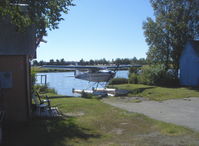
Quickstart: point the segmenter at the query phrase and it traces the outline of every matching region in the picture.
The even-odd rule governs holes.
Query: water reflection
[[[37,75],[47,75],[47,83],[49,86],[50,87],[55,89],[59,95],[76,96],[80,96],[77,94],[73,94],[72,91],[73,88],[78,89],[92,89],[92,88],[95,83],[82,80],[74,78],[74,72],[61,72],[57,73],[37,73]],[[128,78],[128,71],[119,71],[116,73],[116,77]],[[40,83],[41,79],[40,80],[40,76],[37,76],[37,82],[35,83]]]

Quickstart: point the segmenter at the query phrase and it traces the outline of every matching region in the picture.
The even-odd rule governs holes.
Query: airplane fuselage
[[[101,71],[102,70],[95,72],[86,72],[78,74],[75,75],[75,79],[76,78],[89,81],[92,82],[107,82],[115,76],[115,72],[108,70],[103,70]]]

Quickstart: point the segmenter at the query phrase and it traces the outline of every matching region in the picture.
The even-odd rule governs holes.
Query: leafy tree
[[[153,6],[155,17],[155,21],[151,18],[147,18],[147,22],[144,22],[143,27],[147,42],[149,46],[149,50],[147,54],[147,58],[154,63],[160,62],[165,64],[168,69],[168,64],[172,63],[172,65],[176,71],[176,75],[177,77],[177,72],[179,68],[179,59],[185,44],[188,40],[197,39],[199,38],[199,11],[198,7],[199,5],[199,1],[197,0],[151,0],[152,8]]]
[[[37,43],[39,43],[44,35],[47,35],[46,31],[46,27],[47,28],[51,30],[59,28],[58,27],[59,22],[63,20],[62,16],[60,15],[63,13],[67,14],[69,10],[69,6],[73,6],[75,5],[71,2],[74,0],[1,0],[0,3],[0,22],[5,16],[10,18],[12,24],[15,24],[18,28],[18,29],[22,30],[31,25],[34,25],[36,29],[36,38],[38,39]],[[28,13],[24,13],[25,10]]]
[[[105,65],[109,64],[109,63],[104,57],[103,59],[97,60],[95,60],[95,64],[100,64]]]
[[[65,61],[63,57],[60,61],[60,64],[63,65],[65,64]]]
[[[133,57],[133,59],[131,59],[131,64],[137,64],[137,60],[138,61],[136,57]]]
[[[34,66],[38,66],[39,64],[37,60],[33,60],[32,65]]]
[[[56,65],[60,65],[60,63],[59,59],[56,59]]]
[[[45,65],[45,63],[42,59],[41,61],[39,61],[38,65],[40,66]]]
[[[140,58],[137,62],[138,65],[144,65],[148,64],[148,63],[145,58]]]
[[[49,62],[50,65],[54,65],[55,63],[54,59],[50,59]]]
[[[79,62],[79,65],[85,65],[85,62],[82,58]]]
[[[149,50],[147,53],[147,60],[151,63],[156,63],[165,64],[167,67],[168,69],[168,65],[170,58],[170,46],[168,40],[168,31],[164,31],[162,26],[161,25],[161,21],[160,23],[158,18],[155,23],[150,17],[149,19],[148,17],[147,22],[145,22],[143,27],[145,30],[145,32],[146,40],[149,46]]]
[[[95,65],[95,61],[91,59],[89,62],[89,65]]]

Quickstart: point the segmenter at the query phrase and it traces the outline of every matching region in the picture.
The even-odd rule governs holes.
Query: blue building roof
[[[190,41],[193,48],[199,57],[199,40],[193,40],[195,41]]]

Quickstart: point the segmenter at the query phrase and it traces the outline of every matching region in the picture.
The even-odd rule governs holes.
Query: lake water
[[[77,94],[73,94],[72,91],[73,87],[75,89],[92,89],[92,88],[95,84],[95,83],[82,80],[74,78],[74,72],[58,72],[54,73],[37,73],[37,84],[41,83],[41,79],[40,75],[47,75],[47,83],[50,88],[54,88],[57,92],[59,95],[74,96],[80,96]],[[119,71],[117,72],[115,77],[126,78],[128,78],[128,71],[126,70],[124,71]]]

